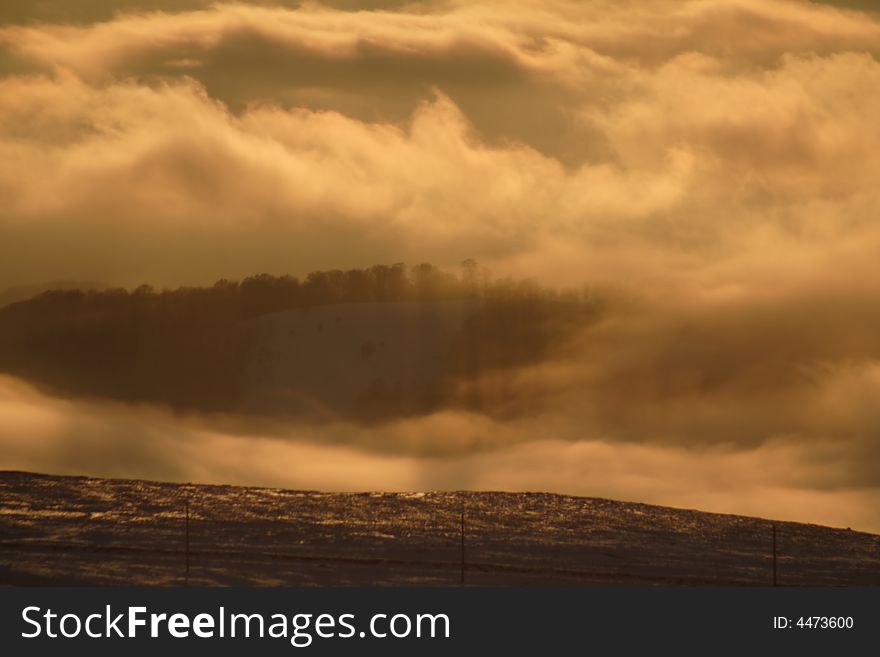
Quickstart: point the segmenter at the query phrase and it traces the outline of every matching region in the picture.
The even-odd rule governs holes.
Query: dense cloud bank
[[[146,4],[95,22],[6,23],[0,30],[3,75],[0,82],[0,279],[7,286],[82,277],[115,285],[199,283],[260,272],[303,274],[310,269],[427,260],[446,266],[472,256],[496,270],[578,283],[603,278],[706,294],[746,294],[809,280],[830,268],[837,279],[864,278],[880,240],[876,229],[880,92],[880,21],[867,14],[802,1],[698,0],[687,2],[596,2],[430,3],[355,12],[312,4],[293,7],[233,4]]]

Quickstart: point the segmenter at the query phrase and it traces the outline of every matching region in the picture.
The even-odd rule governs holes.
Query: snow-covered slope
[[[416,405],[430,397],[442,383],[453,338],[478,307],[478,300],[460,300],[437,302],[361,303],[339,304],[292,310],[260,316],[252,322],[252,352],[245,372],[242,392],[245,409],[272,412],[308,413],[319,415],[369,413],[371,406],[392,403]]]
[[[225,486],[190,485],[1,472],[0,477],[0,584],[87,584],[316,585],[448,585],[460,583],[462,564],[462,509],[464,513],[464,576],[467,584],[510,585],[653,584],[710,585],[770,585],[772,581],[772,526],[776,524],[778,582],[782,585],[880,585],[880,536],[842,529],[595,499],[531,493],[325,493]],[[189,502],[189,575],[187,580],[186,506]]]

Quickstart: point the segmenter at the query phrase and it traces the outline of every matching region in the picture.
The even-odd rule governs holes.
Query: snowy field
[[[847,530],[598,499],[527,493],[325,493],[242,487],[191,485],[0,472],[0,585],[38,585],[460,585],[463,570],[466,585],[772,585],[773,525],[777,536],[777,576],[779,585],[880,585],[880,536]]]

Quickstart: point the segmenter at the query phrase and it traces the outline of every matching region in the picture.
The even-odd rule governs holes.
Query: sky
[[[0,290],[65,279],[131,287],[205,284],[262,272],[301,275],[313,269],[427,261],[450,268],[471,257],[501,276],[533,277],[549,285],[612,284],[646,299],[644,311],[589,330],[571,359],[520,373],[521,388],[548,399],[540,415],[516,422],[446,413],[404,422],[379,435],[353,425],[284,435],[234,423],[54,398],[11,379],[0,384],[0,441],[7,464],[60,471],[312,487],[487,488],[554,490],[880,529],[880,350],[876,255],[880,250],[880,17],[868,1],[742,0],[518,0],[216,3],[197,0],[54,1],[5,3],[0,9]],[[118,440],[122,426],[160,435],[173,424],[177,439]],[[447,444],[449,432],[465,441],[447,453],[422,443]],[[24,444],[16,437],[29,427],[44,438]],[[253,446],[253,463],[240,467],[243,445]],[[72,448],[86,434],[94,452]]]

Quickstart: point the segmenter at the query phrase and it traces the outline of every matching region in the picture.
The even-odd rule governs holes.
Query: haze
[[[69,394],[5,375],[0,386],[0,467],[56,472],[323,488],[459,488],[557,491],[820,522],[880,531],[880,292],[880,190],[880,19],[870,2],[778,0],[655,0],[236,3],[169,0],[55,1],[0,6],[0,289],[38,290],[52,281],[93,281],[105,287],[212,285],[216,280],[427,261],[452,269],[472,257],[498,277],[533,278],[549,286],[625,290],[634,306],[583,329],[561,353],[479,384],[509,400],[510,414],[445,408],[371,427],[351,420],[291,426]]]

